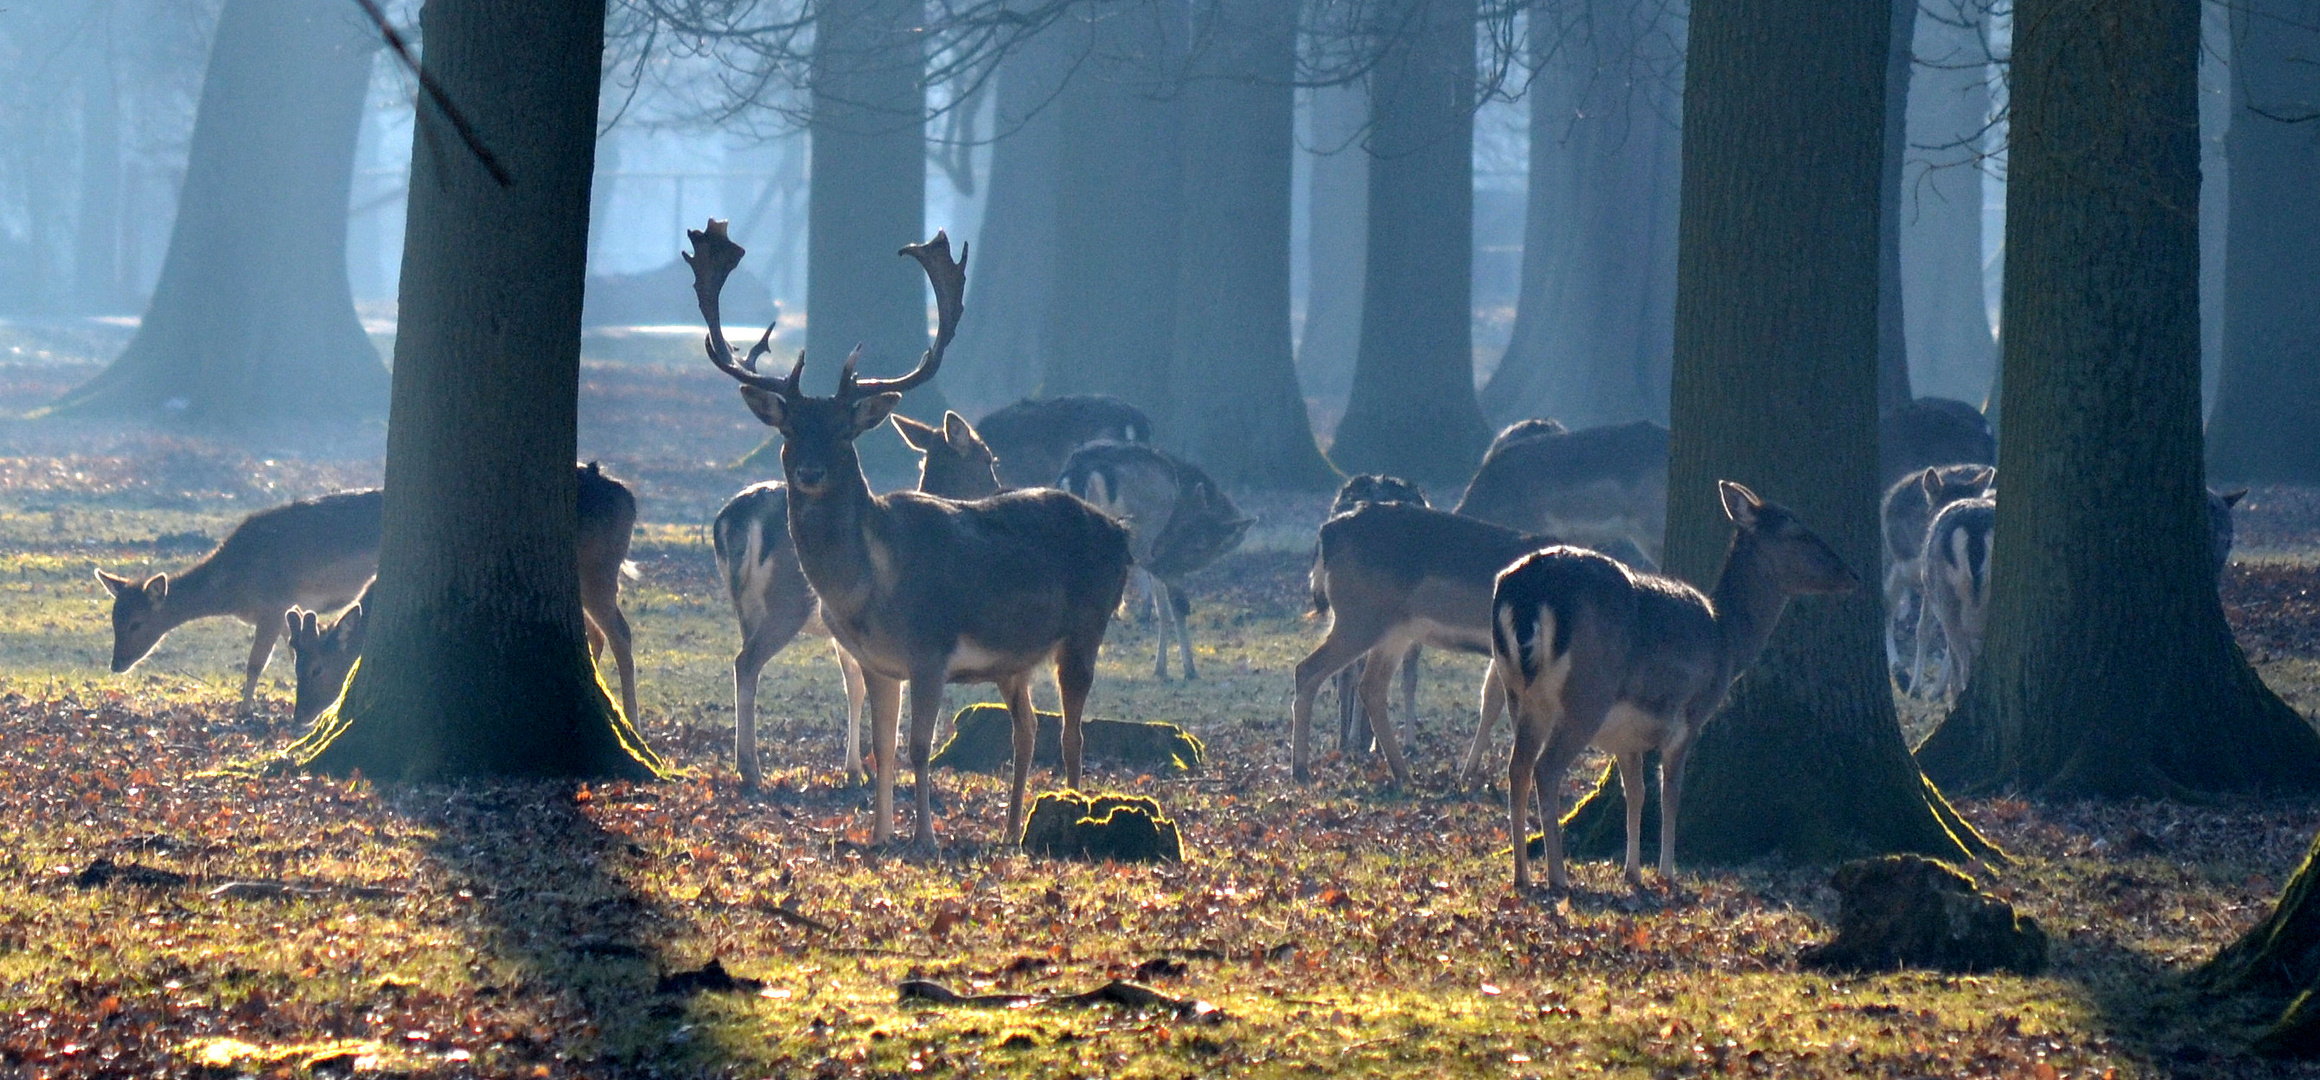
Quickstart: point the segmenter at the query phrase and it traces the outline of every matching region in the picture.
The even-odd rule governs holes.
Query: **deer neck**
[[[802,570],[822,603],[846,622],[868,605],[878,578],[873,535],[885,510],[884,503],[871,493],[857,462],[851,468],[834,470],[831,482],[819,495],[805,496],[792,485],[789,508],[792,537]]]
[[[1736,533],[1711,598],[1717,624],[1723,681],[1727,684],[1752,663],[1765,646],[1785,607],[1788,596],[1765,563],[1760,540],[1748,534]]]
[[[245,612],[235,600],[247,598],[237,596],[228,579],[233,575],[219,566],[220,560],[214,556],[169,577],[168,597],[156,611],[166,625],[173,628],[195,620],[221,615],[266,614]]]

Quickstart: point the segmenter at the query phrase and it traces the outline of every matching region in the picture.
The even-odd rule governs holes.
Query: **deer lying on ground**
[[[1453,512],[1523,531],[1557,536],[1596,548],[1623,542],[1656,562],[1665,527],[1668,430],[1647,420],[1566,432],[1552,421],[1527,421],[1509,428],[1493,444]]]
[[[1900,629],[1917,621],[1923,601],[1924,559],[1928,526],[1942,508],[1963,500],[1981,497],[1992,491],[1996,477],[1995,466],[1967,463],[1928,467],[1905,476],[1888,489],[1881,504],[1881,528],[1885,546],[1884,594],[1887,614],[1885,641],[1889,669],[1900,677],[1902,667]],[[1913,689],[1917,672],[1913,667],[1901,681],[1905,689]]]
[[[1077,449],[1067,460],[1056,485],[1105,511],[1128,527],[1136,569],[1149,578],[1158,642],[1154,667],[1155,678],[1166,680],[1171,639],[1180,647],[1183,675],[1188,681],[1197,678],[1187,622],[1191,607],[1183,579],[1236,548],[1255,519],[1243,515],[1202,469],[1173,455],[1140,443],[1096,442]]]
[[[1133,405],[1110,395],[1091,394],[1022,400],[988,414],[977,426],[982,436],[1000,457],[1000,477],[1010,487],[1055,486],[1072,452],[1094,442],[1144,443],[1149,441],[1153,426],[1145,413]]]
[[[1403,504],[1365,504],[1324,524],[1311,581],[1314,615],[1327,614],[1332,620],[1325,640],[1297,666],[1292,719],[1292,764],[1298,781],[1310,780],[1310,713],[1320,684],[1358,660],[1366,661],[1358,693],[1370,717],[1388,717],[1387,698],[1395,662],[1416,644],[1487,657],[1490,647],[1490,588],[1499,570],[1524,554],[1558,541],[1438,510]],[[1393,723],[1371,725],[1397,784],[1408,785],[1411,778]],[[1504,700],[1495,668],[1483,679],[1481,727],[1487,733]]]
[[[600,659],[606,645],[611,645],[619,677],[623,710],[634,721],[637,709],[631,629],[618,604],[622,579],[635,573],[627,558],[636,516],[636,502],[629,488],[592,462],[578,467],[577,559],[585,632],[592,655]],[[370,585],[366,585],[359,600],[334,620],[325,621],[322,614],[294,606],[283,618],[294,657],[294,719],[301,725],[308,724],[337,699],[363,647]]]
[[[1348,478],[1336,494],[1324,522],[1370,503],[1393,503],[1426,507],[1431,505],[1420,486],[1400,478],[1371,474],[1358,474]],[[1339,747],[1343,753],[1368,752],[1374,741],[1369,718],[1362,708],[1356,687],[1368,661],[1361,659],[1332,677],[1339,710]],[[1414,643],[1400,659],[1404,722],[1407,730],[1415,730],[1416,700],[1423,646]],[[1502,441],[1524,425],[1546,424],[1561,432],[1561,424],[1550,421],[1526,421],[1510,427],[1499,437]]]
[[[1561,780],[1570,763],[1591,744],[1616,756],[1626,805],[1626,880],[1641,885],[1640,836],[1644,797],[1644,754],[1660,754],[1661,827],[1659,873],[1671,880],[1684,765],[1697,733],[1721,705],[1735,678],[1755,660],[1792,595],[1849,591],[1860,581],[1828,545],[1784,508],[1764,501],[1738,483],[1721,481],[1718,488],[1736,533],[1711,596],[1672,578],[1640,573],[1596,552],[1560,546],[1529,554],[1497,577],[1490,614],[1493,656],[1515,718],[1516,736],[1509,764],[1508,808],[1518,890],[1531,886],[1526,827],[1535,782],[1542,798],[1548,880],[1555,890],[1568,887],[1559,825]]]
[[[760,779],[755,733],[757,687],[763,667],[804,629],[824,638],[830,634],[818,616],[818,602],[804,576],[788,527],[789,491],[783,482],[756,483],[735,495],[718,514],[711,530],[721,577],[726,581],[742,629],[743,643],[734,661],[736,763],[746,787],[756,787]],[[980,499],[1000,492],[993,453],[961,416],[952,412],[939,429],[898,414],[889,417],[905,440],[922,454],[919,492],[955,499]],[[861,782],[861,720],[867,692],[859,664],[832,641],[847,693],[845,760],[849,783]]]
[[[705,230],[689,232],[697,298],[708,329],[706,351],[714,365],[736,380],[750,411],[783,435],[781,457],[789,495],[788,529],[804,575],[821,602],[823,619],[838,644],[862,666],[873,723],[877,779],[873,838],[893,840],[897,732],[902,684],[909,683],[917,819],[912,847],[923,856],[935,852],[931,777],[932,737],[948,681],[995,682],[1014,720],[1014,764],[1006,842],[1020,843],[1027,781],[1037,729],[1029,685],[1035,667],[1052,660],[1063,705],[1062,754],[1068,785],[1081,780],[1084,712],[1102,639],[1127,582],[1130,560],[1127,529],[1075,496],[1047,488],[958,502],[912,492],[871,494],[852,442],[890,416],[906,391],[935,377],[962,314],[966,264],[952,259],[946,234],[901,250],[918,261],[933,287],[938,313],[936,337],[911,373],[887,380],[856,376],[857,355],[847,358],[834,397],[810,397],[802,391],[803,353],[785,378],[759,373],[755,363],[769,348],[770,333],[738,360],[722,332],[717,295],[743,252],[717,220]]]
[[[112,595],[113,645],[111,671],[124,674],[151,652],[169,631],[194,620],[229,615],[255,626],[255,635],[244,671],[239,707],[244,716],[253,712],[256,687],[292,607],[337,611],[352,602],[376,570],[380,537],[381,493],[375,489],[323,495],[254,513],[240,522],[210,554],[178,574],[156,573],[141,581],[96,570],[96,577]]]

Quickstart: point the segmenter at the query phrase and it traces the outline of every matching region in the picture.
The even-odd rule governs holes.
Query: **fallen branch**
[[[1198,999],[1173,997],[1143,984],[1125,980],[1114,980],[1088,992],[1062,996],[1007,994],[964,995],[932,980],[912,979],[898,984],[898,1000],[902,1002],[918,1001],[944,1006],[1005,1008],[1079,1006],[1111,1004],[1139,1010],[1148,1009],[1165,1010],[1180,1019],[1218,1022],[1225,1015],[1213,1004]]]

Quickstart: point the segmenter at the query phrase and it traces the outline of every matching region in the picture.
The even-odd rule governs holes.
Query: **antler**
[[[896,378],[857,378],[854,371],[859,349],[849,357],[841,374],[840,398],[847,399],[883,392],[902,392],[932,379],[938,371],[946,349],[953,339],[963,308],[966,263],[970,253],[968,244],[961,243],[957,260],[953,261],[946,231],[939,230],[931,240],[903,247],[897,254],[914,258],[921,264],[937,297],[938,325],[935,341],[912,372]]]
[[[705,230],[686,230],[694,251],[681,253],[694,272],[694,286],[700,310],[708,327],[704,350],[719,369],[746,385],[793,395],[805,360],[802,351],[787,379],[760,374],[756,369],[757,361],[770,350],[770,336],[776,324],[770,325],[742,362],[736,362],[721,326],[721,289],[746,252],[729,238],[726,220],[709,219]]]

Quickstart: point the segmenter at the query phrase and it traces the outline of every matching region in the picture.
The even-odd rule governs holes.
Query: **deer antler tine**
[[[805,350],[801,349],[798,353],[792,368],[786,378],[783,393],[794,396],[799,392],[806,355]]]
[[[743,368],[756,373],[758,360],[770,351],[770,338],[778,323],[778,315],[774,322],[769,324],[761,338],[751,349],[742,363]]]
[[[928,381],[937,373],[948,345],[954,336],[963,308],[967,246],[962,244],[957,259],[953,259],[947,232],[939,230],[931,240],[906,246],[897,253],[916,259],[922,266],[936,295],[938,311],[938,326],[935,341],[912,372],[899,378],[858,380],[862,392],[904,391]]]
[[[843,399],[851,399],[862,382],[857,376],[858,366],[863,350],[863,344],[858,342],[845,359],[839,381],[839,396]]]
[[[752,369],[756,353],[752,353],[750,366],[737,363],[722,330],[720,295],[727,278],[745,254],[744,249],[729,238],[726,221],[710,219],[704,230],[686,230],[693,250],[682,254],[694,273],[697,302],[708,328],[705,349],[714,365],[743,384],[770,390],[779,390],[779,381],[758,374]]]

